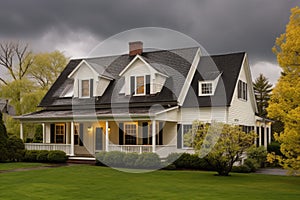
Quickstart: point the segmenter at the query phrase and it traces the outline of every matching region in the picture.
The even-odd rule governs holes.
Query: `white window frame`
[[[66,128],[64,123],[57,123],[59,124],[55,124],[55,132],[54,137],[55,135],[54,142],[57,144],[66,144],[66,131],[65,127]],[[63,143],[57,143],[56,139],[57,135],[63,135]],[[64,134],[57,134],[57,128],[58,126],[62,126],[63,128],[64,129],[62,129]]]
[[[90,83],[90,79],[80,79],[79,82],[80,87],[79,91],[80,95],[79,93],[80,98],[90,98],[90,86],[91,88]],[[89,92],[88,90],[89,94],[88,96],[83,96],[82,93],[82,82],[84,81],[88,81],[89,85]]]
[[[214,94],[214,90],[215,90],[213,81],[199,81],[198,88],[199,92],[199,96],[212,96]],[[212,88],[212,89],[211,93],[203,94],[202,91],[202,84],[211,84]]]
[[[135,94],[133,95],[138,96],[142,96],[146,95],[146,75],[142,75],[138,76],[135,76]],[[143,77],[144,79],[144,92],[145,93],[137,94],[137,88],[138,90],[137,83],[137,78],[139,77]]]
[[[192,124],[182,124],[182,128],[181,133],[182,137],[181,135],[182,141],[181,140],[182,144],[182,149],[193,149],[193,147],[185,147],[184,144],[184,126],[191,126],[191,130],[193,126]]]
[[[125,129],[126,125],[135,125],[136,129],[136,136],[135,134],[136,140],[136,144],[134,145],[138,145],[138,136],[139,132],[138,129],[139,131],[138,127],[138,123],[136,122],[124,122],[124,123],[123,127],[124,125],[123,143],[124,145],[128,145],[126,143],[126,127]]]

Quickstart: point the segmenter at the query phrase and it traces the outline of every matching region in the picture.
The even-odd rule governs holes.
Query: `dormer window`
[[[214,91],[213,82],[204,82],[200,81],[199,84],[199,96],[208,96],[213,95]]]
[[[143,76],[137,76],[136,79],[136,88],[135,92],[136,90],[135,94],[138,95],[144,95],[145,93],[145,77]]]
[[[79,89],[80,93],[80,97],[83,98],[88,98],[93,96],[93,79],[87,79],[83,80],[80,80],[80,87]]]
[[[143,76],[131,76],[130,81],[131,94],[136,95],[143,95],[150,94],[150,75],[147,75]]]
[[[90,95],[90,80],[81,80],[81,97],[89,97]]]

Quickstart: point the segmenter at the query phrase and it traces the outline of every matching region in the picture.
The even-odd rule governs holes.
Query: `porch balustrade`
[[[68,155],[72,154],[71,153],[71,144],[53,144],[37,143],[25,143],[25,149],[30,150],[49,150],[47,151],[58,150],[63,151]]]

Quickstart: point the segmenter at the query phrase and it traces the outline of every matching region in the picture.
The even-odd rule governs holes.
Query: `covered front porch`
[[[94,157],[96,153],[103,151],[118,151],[130,153],[134,152],[136,153],[153,152],[157,153],[160,157],[165,157],[169,154],[177,151],[176,139],[177,137],[177,122],[172,120],[166,120],[159,117],[156,118],[152,116],[131,116],[131,118],[114,118],[100,119],[76,118],[65,118],[63,119],[53,118],[29,120],[22,120],[20,128],[20,138],[23,139],[23,123],[30,122],[41,123],[43,132],[43,143],[24,143],[27,150],[60,150],[65,152],[68,156],[89,157]]]

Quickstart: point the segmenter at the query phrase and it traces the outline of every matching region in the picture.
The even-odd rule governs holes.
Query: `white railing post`
[[[105,130],[106,128],[105,135],[105,149],[107,153],[109,150],[109,132],[108,128],[109,124],[107,120],[106,123]]]
[[[22,139],[24,139],[23,130],[23,125],[21,121],[20,126],[20,139],[24,140]]]
[[[155,152],[156,148],[155,150],[156,144],[156,120],[152,120],[152,152],[155,153]]]
[[[74,156],[74,123],[75,122],[71,121],[71,140],[70,155],[73,156]]]
[[[46,143],[46,136],[45,123],[42,123],[42,129],[43,139],[43,143]]]

